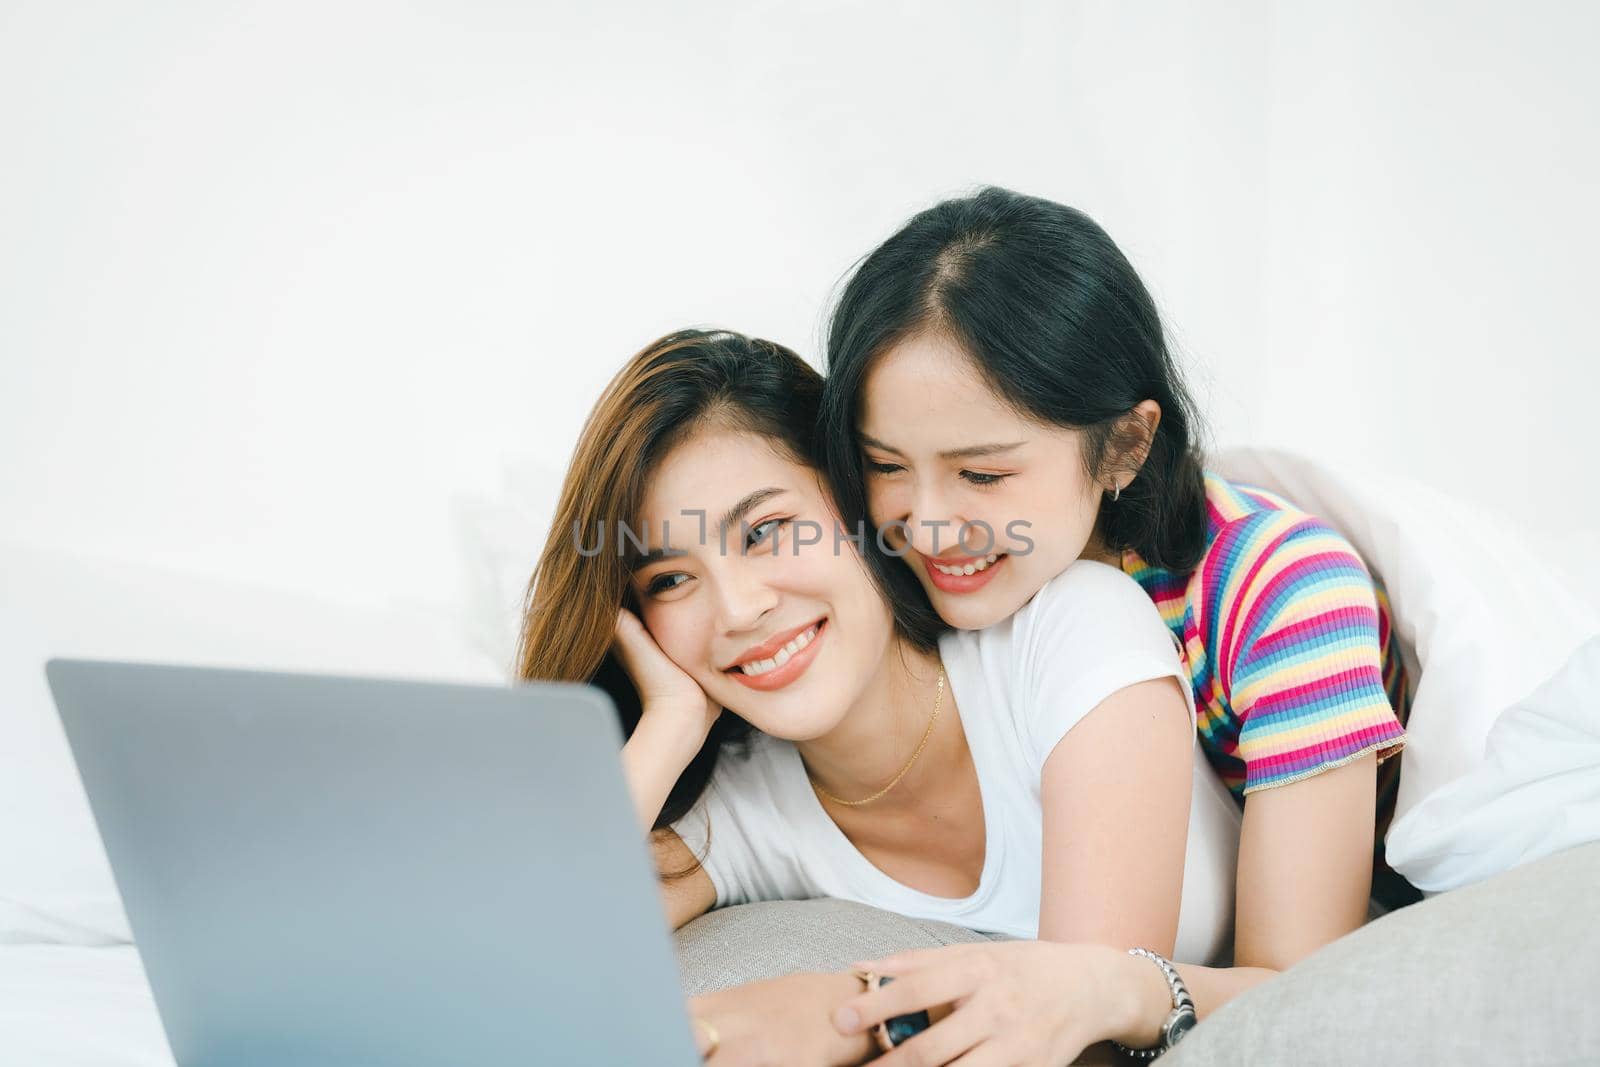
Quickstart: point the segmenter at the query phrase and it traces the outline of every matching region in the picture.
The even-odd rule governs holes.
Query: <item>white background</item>
[[[561,5],[451,3],[8,3],[0,20],[0,537],[16,544],[159,566],[366,606],[460,605],[532,567],[545,505],[591,402],[622,360],[658,333],[689,323],[719,324],[787,342],[815,361],[829,295],[849,265],[921,206],[991,181],[1085,208],[1120,241],[1157,296],[1218,443],[1273,443],[1404,472],[1500,511],[1526,528],[1528,555],[1559,556],[1599,588],[1595,328],[1600,14],[1590,3],[770,3]],[[473,572],[485,548],[499,553],[496,576]]]

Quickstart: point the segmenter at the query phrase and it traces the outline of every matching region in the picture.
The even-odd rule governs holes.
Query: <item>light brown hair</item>
[[[639,549],[619,537],[620,524],[635,522],[654,468],[696,428],[713,421],[764,436],[796,461],[816,468],[815,429],[822,377],[791,350],[771,342],[722,331],[682,330],[659,339],[634,356],[607,386],[582,430],[557,503],[550,534],[527,589],[517,656],[517,674],[520,679],[593,683],[614,702],[625,736],[630,736],[642,715],[637,692],[610,650],[619,607],[634,607],[630,579]],[[669,796],[654,826],[659,830],[687,812],[705,788],[722,746],[746,739],[752,728],[736,715],[724,712]]]

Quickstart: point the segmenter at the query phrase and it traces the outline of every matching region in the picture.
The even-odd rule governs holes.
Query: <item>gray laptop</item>
[[[588,686],[544,684],[507,688],[54,659],[47,675],[115,875],[173,1052],[181,1067],[408,1067],[611,1064],[679,1067],[698,1063],[656,878],[621,775],[618,725],[608,698]]]

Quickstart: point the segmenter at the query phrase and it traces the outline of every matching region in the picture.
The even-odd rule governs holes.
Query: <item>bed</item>
[[[1592,901],[1599,870],[1600,810],[1600,645],[1587,668],[1521,717],[1502,713],[1556,672],[1595,627],[1592,612],[1516,562],[1532,554],[1485,542],[1482,525],[1452,513],[1447,503],[1365,477],[1337,478],[1294,457],[1250,452],[1225,458],[1229,475],[1277,489],[1331,520],[1384,572],[1417,690],[1400,814],[1389,837],[1391,863],[1404,854],[1412,882],[1441,896],[1380,919],[1235,1002],[1196,1032],[1173,1064],[1259,1061],[1364,1062],[1377,1054],[1426,1062],[1600,1062],[1600,1018],[1586,1000],[1600,939]],[[508,597],[493,594],[476,620],[406,606],[356,609],[154,569],[0,545],[0,832],[0,1063],[50,1067],[171,1067],[171,1056],[42,675],[49,656],[78,655],[488,682],[502,681],[505,648],[474,645],[471,635],[506,631]],[[748,977],[848,963],[861,939],[837,950],[805,936],[781,946],[773,930],[816,930],[816,922],[791,922],[784,907],[707,915],[678,934],[687,990],[700,992]],[[904,928],[888,917],[857,916],[839,925],[891,947],[944,943],[960,933]],[[1561,767],[1537,766],[1515,757],[1531,750],[1564,753]],[[1565,731],[1558,744],[1541,743],[1553,722]],[[1486,640],[1517,655],[1484,656]],[[1445,559],[1458,560],[1460,573],[1446,581]],[[485,555],[482,537],[471,541],[473,560]]]
[[[1600,957],[1600,925],[1593,920],[1593,893],[1600,880],[1600,843],[1565,850],[1470,887],[1397,910],[1326,947],[1276,979],[1236,999],[1201,1025],[1166,1062],[1173,1067],[1228,1067],[1240,1063],[1327,1064],[1413,1062],[1444,1064],[1600,1062],[1600,1018],[1590,1002],[1592,960]],[[174,1067],[134,946],[0,945],[0,1063],[56,1067]],[[686,993],[697,993],[801,970],[841,969],[858,956],[977,940],[975,934],[942,924],[918,922],[842,901],[807,901],[748,905],[712,912],[679,931],[678,946]]]

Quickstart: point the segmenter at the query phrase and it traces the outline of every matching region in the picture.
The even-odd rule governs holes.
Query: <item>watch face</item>
[[[1197,1025],[1197,1016],[1190,1010],[1176,1010],[1170,1015],[1165,1028],[1165,1045],[1169,1048],[1178,1043],[1180,1039]]]

